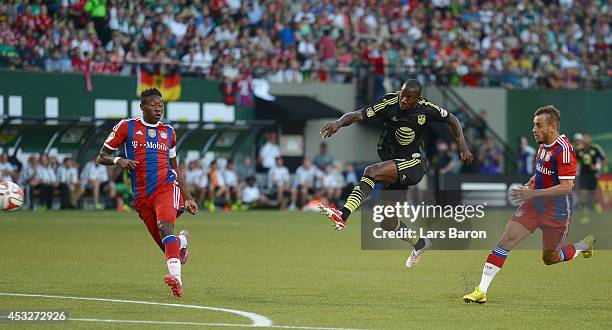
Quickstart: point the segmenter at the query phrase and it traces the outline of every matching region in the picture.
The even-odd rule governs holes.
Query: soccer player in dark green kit
[[[405,190],[410,186],[418,184],[426,172],[423,155],[419,145],[429,122],[444,122],[448,124],[459,145],[461,158],[467,165],[473,161],[473,156],[467,146],[460,123],[457,118],[446,110],[428,101],[421,97],[422,85],[416,80],[412,79],[405,82],[400,91],[386,94],[380,101],[359,110],[347,113],[337,120],[326,124],[321,128],[320,133],[323,139],[333,136],[341,127],[348,126],[355,122],[365,122],[375,119],[380,119],[385,125],[378,144],[378,152],[381,162],[366,167],[358,185],[353,190],[344,206],[340,210],[322,203],[318,204],[320,211],[331,220],[336,230],[342,230],[345,226],[349,216],[367,199],[374,189],[376,183],[380,183],[386,190]],[[408,241],[415,247],[406,263],[407,268],[411,268],[419,262],[420,256],[431,244],[428,239],[419,238],[415,241]],[[398,230],[406,225],[398,219],[386,219],[381,222],[381,227],[386,230]]]

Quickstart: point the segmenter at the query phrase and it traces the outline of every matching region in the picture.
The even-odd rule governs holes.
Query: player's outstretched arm
[[[347,113],[337,120],[333,122],[327,123],[320,129],[320,134],[323,139],[330,137],[338,131],[342,127],[348,126],[355,122],[359,121],[363,121],[363,115],[361,110],[351,112]]]
[[[447,123],[448,123],[453,134],[458,144],[459,149],[461,158],[464,163],[468,164],[472,163],[474,158],[466,143],[461,125],[458,119],[452,113],[448,113],[447,119]]]
[[[113,165],[117,165],[124,169],[130,170],[134,170],[139,163],[138,161],[125,159],[120,157],[113,157],[113,150],[112,150],[104,146],[101,149],[99,154],[97,158],[97,163],[101,165],[111,166]]]
[[[191,195],[189,189],[187,189],[186,185],[183,179],[183,174],[176,160],[176,156],[170,159],[170,164],[173,170],[176,172],[178,185],[182,195],[185,202],[185,207],[187,211],[193,215],[197,214],[198,210],[198,206]]]

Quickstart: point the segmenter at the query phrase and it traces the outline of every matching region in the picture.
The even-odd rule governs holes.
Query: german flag
[[[147,89],[154,87],[161,91],[164,101],[175,101],[180,99],[181,93],[180,76],[178,66],[174,65],[158,65],[144,64],[138,66],[138,71],[137,75],[138,79],[137,88],[137,95],[139,96],[141,92]]]

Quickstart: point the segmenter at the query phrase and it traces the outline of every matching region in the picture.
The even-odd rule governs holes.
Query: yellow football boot
[[[587,250],[581,251],[582,256],[585,258],[589,258],[593,256],[594,254],[594,247],[595,239],[593,235],[589,235],[585,237],[584,236],[583,240],[588,246]]]
[[[481,291],[479,287],[476,287],[474,291],[472,293],[464,295],[462,299],[467,303],[485,304],[486,300],[486,294]]]

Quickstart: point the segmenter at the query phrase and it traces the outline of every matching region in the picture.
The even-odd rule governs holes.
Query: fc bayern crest
[[[550,151],[546,153],[545,160],[547,162],[550,160],[551,156],[552,153]]]
[[[155,138],[156,136],[156,130],[152,129],[148,129],[147,132],[148,130],[148,134],[150,138]]]
[[[167,133],[165,132],[160,132],[160,137],[163,139],[167,139]]]

